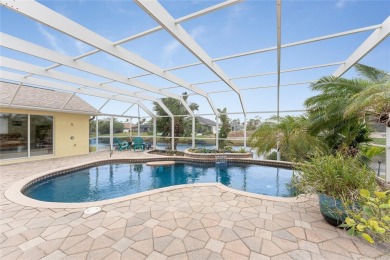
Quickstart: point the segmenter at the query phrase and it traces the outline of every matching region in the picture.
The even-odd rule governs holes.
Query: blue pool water
[[[95,166],[63,175],[47,179],[32,185],[23,192],[27,196],[41,201],[60,202],[86,202],[104,200],[133,194],[144,191],[182,184],[219,182],[234,189],[273,196],[288,197],[294,196],[293,191],[289,186],[292,175],[292,170],[286,169],[269,167],[257,165],[229,163],[215,164],[176,163],[175,165],[167,166],[147,166],[144,164],[114,164]]]

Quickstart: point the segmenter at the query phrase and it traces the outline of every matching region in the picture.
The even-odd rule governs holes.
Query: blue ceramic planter
[[[324,194],[319,194],[319,197],[320,211],[325,220],[330,224],[337,227],[338,226],[342,224],[345,220],[347,216],[345,213],[345,210],[342,203],[339,199],[335,199],[332,197],[328,196]]]

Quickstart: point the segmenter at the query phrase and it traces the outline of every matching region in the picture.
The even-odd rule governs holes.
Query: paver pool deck
[[[0,166],[1,188],[1,201],[0,210],[1,218],[0,259],[7,259],[151,259],[235,259],[374,259],[389,260],[389,246],[375,247],[358,238],[348,236],[345,231],[328,225],[323,219],[319,211],[318,202],[313,198],[304,202],[287,202],[256,198],[224,189],[219,185],[196,185],[163,191],[124,201],[101,206],[103,210],[93,215],[83,214],[85,208],[44,208],[24,206],[8,200],[4,194],[7,188],[26,177],[47,171],[88,162],[109,158],[109,152],[100,152],[82,156],[54,159]],[[111,159],[147,157],[157,157],[143,152],[121,151],[113,154]]]

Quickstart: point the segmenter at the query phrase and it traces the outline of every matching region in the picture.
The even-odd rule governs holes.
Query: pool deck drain
[[[88,209],[84,210],[84,214],[90,214],[88,215],[92,214],[95,214],[101,211],[101,207],[89,207],[91,208],[86,208]]]
[[[41,259],[45,257],[52,259],[144,259],[148,258],[159,259],[319,259],[389,259],[385,247],[374,247],[355,237],[348,236],[344,230],[335,228],[325,223],[319,211],[317,199],[303,202],[284,202],[252,197],[222,189],[211,185],[187,187],[160,192],[101,206],[102,211],[92,215],[84,214],[85,208],[50,209],[42,207],[21,206],[4,197],[4,190],[23,178],[54,169],[75,165],[109,157],[108,153],[95,153],[90,155],[17,164],[0,167],[1,187],[0,208],[1,218],[0,259]],[[145,153],[124,152],[114,152],[113,157],[118,159],[133,157],[138,158],[151,156]]]

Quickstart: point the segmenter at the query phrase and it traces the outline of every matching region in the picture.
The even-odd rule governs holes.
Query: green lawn
[[[114,137],[128,137],[130,136],[129,133],[116,133],[115,132]],[[101,134],[98,136],[103,137],[108,137],[111,135],[109,134]],[[148,136],[152,137],[152,135],[148,135],[148,133],[141,133],[141,136]],[[91,133],[90,138],[92,138],[96,137],[96,135],[92,135]],[[137,133],[133,133],[133,137],[137,136]]]
[[[373,138],[373,142],[374,144],[385,145],[385,138]]]

